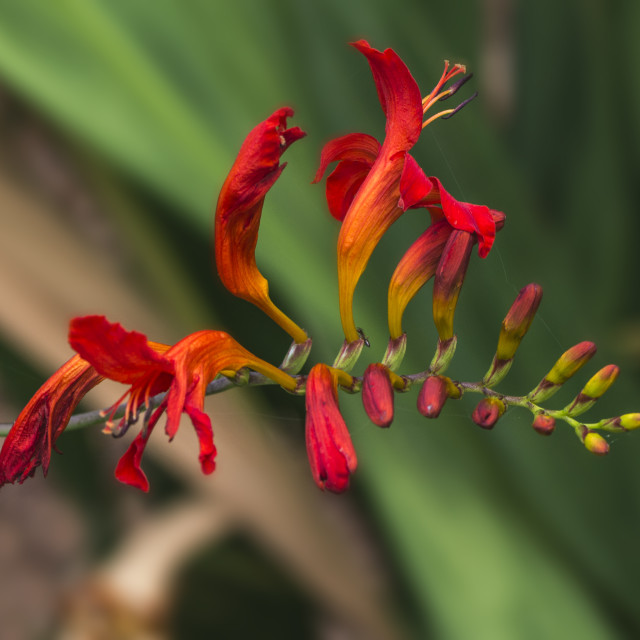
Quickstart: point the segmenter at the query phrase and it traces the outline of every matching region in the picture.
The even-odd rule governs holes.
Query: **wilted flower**
[[[189,335],[163,353],[153,350],[142,333],[124,330],[121,325],[109,323],[103,316],[89,316],[73,319],[70,328],[69,341],[72,347],[103,376],[130,386],[129,390],[112,408],[112,416],[121,401],[127,398],[125,414],[117,428],[111,419],[106,424],[118,436],[137,420],[141,407],[148,407],[150,397],[164,391],[168,392],[161,404],[151,413],[146,414],[142,431],[134,440],[116,468],[116,477],[121,481],[148,491],[148,481],[140,466],[143,450],[159,417],[166,411],[167,419],[165,430],[170,440],[176,435],[183,411],[190,417],[200,444],[200,461],[203,473],[210,474],[215,468],[215,449],[210,419],[203,410],[206,386],[219,374],[232,376],[241,369],[248,367],[261,373],[291,391],[296,387],[295,379],[272,365],[258,358],[245,349],[225,332],[204,330]]]
[[[43,474],[47,476],[51,453],[57,439],[66,427],[73,412],[86,393],[104,378],[87,362],[76,355],[59,368],[37,391],[15,421],[3,444],[0,454],[0,485],[17,481],[21,483],[27,478],[33,476],[38,466],[42,466]]]

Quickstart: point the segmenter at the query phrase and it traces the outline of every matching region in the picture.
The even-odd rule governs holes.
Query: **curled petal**
[[[338,161],[350,161],[365,164],[371,166],[375,161],[380,150],[380,144],[375,138],[369,135],[361,133],[354,133],[345,135],[330,141],[325,145],[321,153],[320,164],[315,176],[313,183],[319,182],[322,178],[329,164]]]
[[[94,366],[104,377],[126,384],[133,384],[146,375],[150,368],[155,367],[172,374],[170,363],[160,354],[169,350],[169,346],[156,343],[150,344],[144,334],[134,331],[127,331],[119,323],[111,323],[103,316],[86,316],[74,318],[70,323],[69,340],[71,347]]]
[[[321,154],[320,165],[313,182],[318,183],[324,174],[329,164],[339,160],[338,165],[327,179],[326,188],[326,194],[329,210],[332,216],[342,222],[357,191],[368,174],[376,159],[380,149],[380,145],[376,139],[366,134],[355,133],[346,135],[328,142],[323,149]]]
[[[373,75],[380,102],[387,119],[385,144],[386,152],[390,155],[407,151],[416,144],[421,132],[423,115],[421,94],[417,83],[400,57],[391,49],[387,49],[382,52],[372,48],[364,39],[351,44],[367,58]]]
[[[430,206],[438,201],[437,193],[434,189],[434,183],[424,173],[414,158],[407,153],[400,180],[400,199],[398,205],[404,211],[412,207],[425,206]]]
[[[215,215],[215,259],[221,281],[231,293],[256,305],[293,337],[296,342],[305,342],[307,334],[274,305],[269,296],[268,283],[257,268],[255,254],[264,198],[286,165],[280,163],[280,157],[291,144],[306,135],[299,127],[286,128],[286,120],[294,114],[290,108],[282,108],[252,130],[247,137],[220,192]]]
[[[442,214],[454,229],[466,231],[475,235],[479,245],[478,251],[481,258],[487,256],[494,242],[496,230],[496,219],[503,225],[504,215],[499,212],[495,212],[484,205],[476,205],[458,201],[447,192],[437,178],[430,177],[439,193],[439,197],[442,208]],[[433,209],[430,210],[433,217]]]
[[[348,430],[339,409],[337,391],[337,381],[332,369],[323,363],[318,363],[311,370],[307,379],[306,400],[306,425],[305,430],[307,451],[313,477],[319,488],[337,492],[344,492],[349,486],[350,474],[356,470],[357,459]]]
[[[362,162],[348,161],[342,161],[328,177],[326,183],[326,196],[329,210],[332,216],[339,221],[343,221],[350,206],[357,192],[369,173],[371,165]]]
[[[23,481],[28,477],[33,476],[38,466],[42,466],[43,474],[47,475],[51,452],[57,439],[67,425],[71,415],[80,401],[87,392],[104,378],[86,361],[77,355],[68,361],[49,378],[36,393],[19,415],[4,442],[0,454],[0,486],[8,482]]]
[[[141,462],[145,447],[156,424],[166,405],[164,401],[156,410],[143,431],[136,436],[125,453],[121,458],[116,466],[115,475],[116,479],[123,483],[137,488],[145,492],[149,492],[149,483],[146,475],[141,467]]]

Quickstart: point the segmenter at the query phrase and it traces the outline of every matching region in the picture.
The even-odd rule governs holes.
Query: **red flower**
[[[47,476],[51,453],[55,446],[56,441],[67,425],[71,415],[82,398],[88,391],[100,382],[103,378],[88,362],[76,355],[68,361],[49,378],[36,393],[19,415],[4,442],[0,454],[0,486],[17,481],[21,483],[27,478],[33,476],[38,466],[42,466],[43,474]]]
[[[356,470],[357,464],[356,454],[346,425],[339,409],[337,390],[339,376],[351,377],[339,370],[319,362],[311,370],[307,378],[306,395],[306,443],[312,474],[318,487],[323,490],[327,489],[336,493],[345,491],[349,485],[350,474]]]
[[[355,288],[375,247],[388,228],[410,207],[431,206],[439,207],[432,215],[446,218],[453,228],[473,232],[480,239],[480,251],[483,256],[489,251],[495,232],[495,225],[487,207],[456,203],[444,190],[438,181],[427,178],[408,152],[416,143],[424,126],[436,118],[453,114],[458,108],[443,111],[423,122],[423,116],[432,105],[455,92],[465,79],[447,89],[442,88],[453,76],[466,71],[462,65],[455,65],[449,70],[447,62],[442,77],[430,94],[422,100],[419,88],[405,65],[393,50],[377,51],[362,40],[352,45],[366,56],[370,65],[381,103],[387,119],[385,140],[381,147],[372,136],[357,133],[344,136],[327,144],[322,152],[320,165],[314,181],[319,181],[330,163],[336,161],[340,162],[327,181],[327,198],[332,215],[343,222],[338,241],[338,270],[341,319],[347,341],[352,342],[358,339],[352,308]]]
[[[449,296],[445,296],[444,307],[438,305],[442,297],[443,276],[453,276],[450,263],[441,259],[451,235],[455,231],[463,243],[468,244],[469,258],[472,244],[478,239],[481,243],[479,250],[482,256],[487,254],[491,246],[496,231],[502,228],[505,217],[502,213],[480,205],[474,205],[457,201],[444,189],[437,178],[427,179],[418,168],[425,180],[433,181],[435,188],[427,197],[420,199],[419,189],[412,194],[419,200],[406,198],[404,203],[414,207],[422,206],[427,207],[431,215],[432,223],[407,251],[398,264],[391,279],[388,294],[388,312],[390,336],[394,339],[402,335],[402,317],[407,305],[423,285],[438,272],[442,274],[438,279],[438,294],[434,284],[434,318],[438,325],[441,321],[438,317],[441,308],[446,309],[450,316],[447,321],[452,324],[459,288],[455,293],[455,301],[450,300]],[[441,200],[437,205],[431,201],[434,193]],[[459,281],[461,286],[466,270],[466,262]],[[416,163],[409,155],[406,162]],[[480,225],[484,225],[486,233],[481,232]],[[487,216],[491,221],[491,225],[486,224]]]
[[[307,341],[307,334],[282,312],[270,299],[267,281],[258,270],[255,260],[255,251],[265,196],[281,174],[287,163],[280,164],[280,157],[292,143],[306,135],[299,127],[286,128],[286,120],[294,114],[290,108],[281,108],[252,130],[244,141],[230,172],[221,189],[215,213],[215,257],[220,280],[231,293],[256,305],[292,336],[297,343]]]
[[[142,432],[136,437],[118,465],[115,475],[119,480],[147,491],[149,486],[140,464],[145,445],[160,416],[166,411],[167,421],[165,430],[170,439],[175,437],[183,411],[190,417],[200,443],[200,464],[205,475],[214,471],[216,452],[210,419],[203,410],[206,387],[218,374],[233,375],[245,366],[264,374],[289,390],[295,390],[296,381],[285,373],[250,353],[224,331],[200,331],[190,335],[162,353],[152,348],[143,334],[124,330],[119,324],[111,324],[103,316],[89,316],[75,319],[71,323],[69,339],[71,346],[102,375],[130,386],[125,415],[116,428],[111,419],[106,425],[115,434],[120,434],[137,419],[141,407],[155,394],[168,390],[166,397],[155,411],[146,417]],[[122,398],[112,408],[112,416],[120,402]]]

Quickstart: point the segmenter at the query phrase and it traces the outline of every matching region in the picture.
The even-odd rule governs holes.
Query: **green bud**
[[[584,395],[594,399],[601,397],[617,379],[619,372],[619,367],[612,364],[604,367],[595,374],[586,384],[581,393]]]
[[[578,344],[568,350],[560,357],[551,370],[528,396],[532,402],[538,403],[548,398],[558,391],[562,384],[574,375],[596,352],[596,347],[594,343],[586,341]]]
[[[548,382],[554,385],[561,385],[573,376],[596,352],[596,347],[594,343],[586,341],[578,344],[568,350],[561,356],[547,376],[545,376]]]
[[[619,425],[623,427],[626,430],[633,430],[640,427],[640,413],[628,413],[630,414],[625,414],[619,417],[618,420]]]
[[[617,379],[619,372],[619,368],[615,365],[608,365],[597,372],[587,383],[572,403],[564,409],[570,416],[577,416],[591,408],[597,399],[602,396]]]

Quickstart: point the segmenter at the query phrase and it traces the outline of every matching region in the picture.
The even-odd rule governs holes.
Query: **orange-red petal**
[[[219,195],[215,215],[215,257],[218,273],[223,284],[231,293],[256,305],[293,337],[296,342],[304,342],[308,337],[305,332],[283,313],[270,299],[268,283],[256,266],[255,253],[264,198],[279,176],[286,165],[280,163],[281,156],[292,143],[306,135],[299,127],[287,128],[286,120],[294,114],[290,108],[281,108],[253,129],[246,138]]]
[[[147,375],[151,367],[167,373],[173,373],[171,365],[158,351],[151,346],[144,334],[134,331],[127,331],[118,323],[111,323],[103,316],[86,316],[72,319],[69,331],[69,342],[72,348],[88,361],[105,377],[126,384],[134,384]],[[169,346],[155,345],[163,351],[169,350]]]
[[[367,58],[372,72],[381,105],[387,118],[386,127],[385,150],[388,155],[405,152],[415,145],[422,130],[422,99],[418,85],[401,58],[391,49],[387,49],[382,52],[372,48],[364,39],[351,44]]]
[[[436,177],[430,178],[438,192],[443,214],[452,227],[457,230],[466,231],[475,235],[479,245],[478,252],[481,258],[487,256],[494,242],[496,230],[496,219],[505,218],[500,212],[494,212],[484,205],[477,205],[458,201],[447,192]]]
[[[66,427],[73,411],[86,393],[104,378],[86,361],[77,355],[68,361],[49,378],[35,394],[19,415],[4,442],[0,454],[0,486],[8,482],[23,481],[28,477],[33,476],[38,466],[42,466],[44,475],[47,474],[52,449],[58,437]]]

